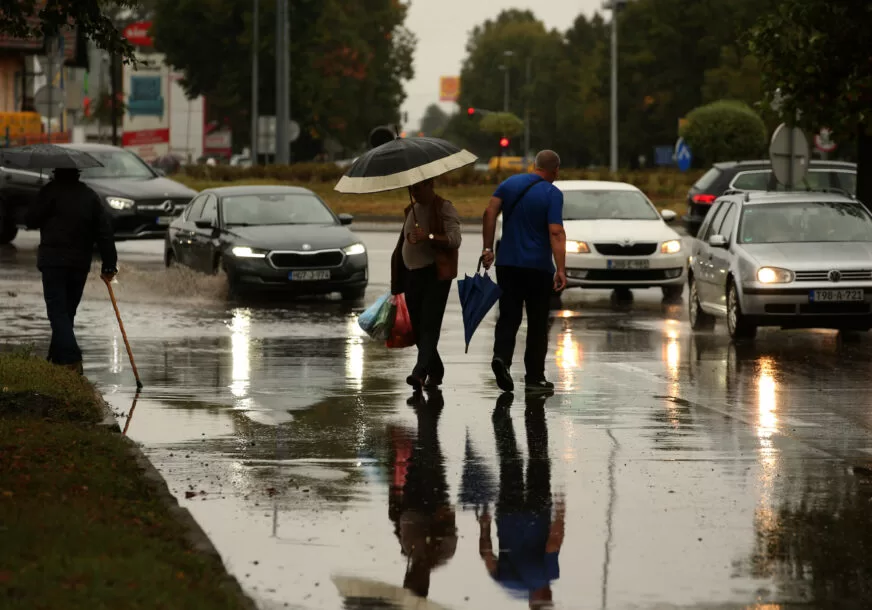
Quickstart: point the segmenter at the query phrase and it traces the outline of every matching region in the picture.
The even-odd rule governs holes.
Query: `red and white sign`
[[[819,151],[825,153],[833,152],[837,148],[837,144],[831,140],[832,131],[827,128],[822,128],[819,133],[815,135],[814,140],[815,148]]]
[[[136,46],[151,47],[155,44],[149,33],[152,26],[152,21],[142,21],[131,24],[124,29],[123,36],[132,44]]]
[[[204,151],[209,153],[230,156],[232,153],[232,131],[227,128],[220,128],[211,131],[205,135],[204,142]]]
[[[127,131],[122,136],[122,145],[125,147],[136,147],[149,146],[157,144],[165,144],[169,143],[170,131],[167,127],[166,129],[157,129],[134,131]]]

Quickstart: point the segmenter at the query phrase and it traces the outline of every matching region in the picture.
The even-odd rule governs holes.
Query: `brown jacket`
[[[457,277],[458,271],[459,251],[455,248],[434,244],[437,272],[437,279],[442,280],[451,280]],[[403,260],[402,249],[405,236],[403,227],[401,229],[399,238],[391,259],[391,293],[395,295],[404,293],[406,288],[406,279],[407,269]],[[431,232],[435,235],[445,235],[444,220],[442,214],[442,205],[444,200],[440,198],[437,203],[431,206],[432,212],[430,224]],[[412,209],[412,203],[404,209],[404,223]]]

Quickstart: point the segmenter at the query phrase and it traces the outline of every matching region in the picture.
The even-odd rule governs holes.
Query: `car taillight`
[[[692,202],[699,204],[705,204],[709,205],[713,204],[716,199],[716,195],[706,194],[698,194],[692,196]]]

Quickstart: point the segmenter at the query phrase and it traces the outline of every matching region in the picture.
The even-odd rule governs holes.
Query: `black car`
[[[211,189],[201,192],[171,225],[165,239],[165,262],[167,266],[181,264],[205,273],[226,273],[232,292],[277,291],[293,294],[322,294],[339,292],[343,299],[355,300],[363,298],[368,281],[368,259],[365,245],[346,227],[352,223],[351,215],[336,216],[316,194],[305,188],[278,186],[237,186]]]
[[[165,177],[133,153],[118,147],[96,144],[68,144],[63,146],[86,152],[95,157],[104,166],[82,170],[82,180],[98,193],[111,217],[116,240],[162,238],[171,222],[196,195],[196,191]],[[19,170],[0,166],[0,244],[11,243],[15,238],[19,229],[24,227],[24,215],[28,205],[35,200],[41,188],[50,178],[50,171]]]
[[[786,190],[784,186],[778,183],[771,170],[771,163],[767,160],[717,163],[692,186],[687,195],[688,213],[683,219],[689,234],[694,237],[715,200],[728,190],[749,191]],[[836,161],[811,160],[809,166],[809,170],[800,188],[813,190],[838,189],[854,195],[856,191],[856,164]]]

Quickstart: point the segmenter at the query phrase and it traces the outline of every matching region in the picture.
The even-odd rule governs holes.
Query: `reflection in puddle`
[[[364,360],[363,333],[358,324],[358,316],[349,316],[347,324],[346,372],[346,377],[351,389],[359,393],[363,388]]]
[[[760,495],[755,516],[756,529],[765,536],[771,534],[778,525],[778,518],[775,509],[775,484],[779,468],[778,451],[774,446],[772,437],[778,432],[777,401],[777,384],[775,378],[775,363],[771,357],[761,357],[759,361],[758,392],[758,418],[757,433],[760,445],[760,456],[758,486]]]
[[[576,372],[580,367],[583,357],[583,349],[580,343],[574,339],[572,330],[567,323],[559,338],[559,342],[556,354],[556,359],[562,380],[568,390],[577,389],[575,386]]]
[[[235,408],[243,410],[252,409],[253,401],[248,395],[250,384],[251,365],[250,360],[250,336],[251,310],[238,308],[233,311],[233,316],[230,324],[231,336],[232,380],[229,387],[235,399],[234,404]]]

